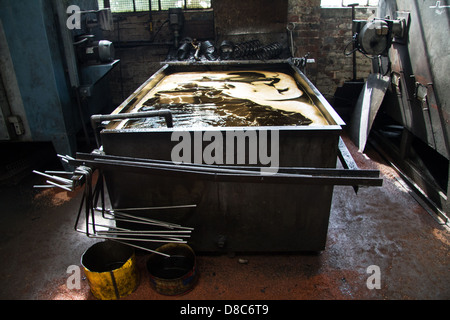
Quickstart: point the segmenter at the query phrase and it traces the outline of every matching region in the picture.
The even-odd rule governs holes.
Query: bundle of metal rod
[[[50,171],[40,172],[34,169],[33,173],[37,174],[46,178],[46,184],[42,185],[34,185],[34,188],[59,188],[71,192],[77,187],[83,183],[82,179],[84,175],[83,168],[79,166],[76,170],[72,171]],[[74,160],[74,158],[67,156],[57,155],[61,160],[67,163],[71,160]]]
[[[109,219],[113,219],[115,221],[121,221],[158,227],[162,228],[167,230],[133,230],[115,227],[109,227],[109,230],[105,231],[97,231],[97,234],[106,236],[109,235],[120,237],[138,236],[140,239],[134,238],[132,239],[135,240],[153,242],[173,242],[186,243],[186,239],[190,237],[193,230],[193,228],[184,227],[180,225],[156,220],[124,213],[116,210],[104,210],[101,208],[96,208],[96,211],[102,212],[105,215],[110,215]],[[99,227],[104,227],[106,226],[98,224]],[[153,208],[141,208],[144,209],[155,209]],[[134,208],[129,208],[130,210],[134,210]]]
[[[67,191],[73,191],[74,185],[74,181],[71,179],[64,177],[60,176],[63,175],[73,175],[74,173],[75,172],[53,171],[49,171],[41,172],[34,170],[33,173],[40,175],[48,179],[46,181],[47,184],[43,185],[34,185],[34,188],[59,188],[63,189]]]
[[[205,179],[225,181],[234,181],[268,183],[318,184],[324,185],[373,186],[379,186],[383,183],[378,170],[356,170],[324,168],[282,167],[277,169],[276,173],[268,175],[262,174],[268,168],[254,167],[240,167],[192,164],[175,164],[169,161],[156,160],[94,154],[95,155],[83,154],[78,154],[78,159],[69,161],[73,165],[81,165],[85,164],[94,167],[105,169],[117,169],[138,172],[144,172],[178,176],[183,175],[187,176],[200,175]]]
[[[93,171],[87,167],[82,167],[86,169],[77,169],[80,173],[84,175],[85,187],[82,200],[80,205],[75,224],[74,229],[78,232],[82,233],[91,238],[110,240],[122,243],[137,248],[154,253],[161,254],[156,251],[136,244],[142,242],[167,243],[187,243],[187,239],[190,238],[193,228],[186,227],[176,224],[138,216],[131,213],[126,213],[121,211],[157,210],[167,209],[192,208],[196,205],[142,208],[125,208],[117,210],[106,209],[105,204],[105,196],[104,191],[103,176],[101,171],[94,188],[92,184],[92,177]],[[115,221],[124,221],[148,227],[153,227],[155,230],[132,230],[115,227]],[[81,215],[84,210],[85,216],[85,225],[83,229],[79,227]],[[100,199],[102,206],[97,206]]]

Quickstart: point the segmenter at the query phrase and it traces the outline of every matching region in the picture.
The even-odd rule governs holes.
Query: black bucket
[[[182,244],[167,244],[157,249],[158,252],[170,255],[167,257],[157,254],[152,254],[147,262],[147,267],[150,277],[150,281],[151,285],[158,293],[171,296],[184,294],[192,290],[197,280],[198,276],[195,253],[188,245]]]

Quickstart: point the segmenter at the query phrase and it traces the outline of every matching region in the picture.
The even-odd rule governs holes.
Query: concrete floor
[[[145,265],[148,255],[141,253],[137,255],[140,283],[136,291],[123,300],[163,299],[168,300],[219,300],[264,299],[283,300],[345,300],[450,299],[450,233],[448,227],[443,225],[418,204],[411,195],[402,185],[396,173],[370,148],[363,154],[357,152],[351,142],[346,140],[347,145],[361,168],[376,168],[382,171],[384,185],[380,188],[361,188],[357,196],[351,187],[335,187],[326,250],[316,254],[279,254],[226,256],[197,256],[200,279],[193,290],[179,297],[162,296],[151,289]],[[93,300],[87,281],[83,276],[80,289],[69,289],[67,268],[72,265],[80,266],[80,258],[83,252],[98,240],[89,239],[73,230],[76,215],[81,197],[81,191],[71,192],[32,189],[33,184],[42,181],[36,175],[29,175],[17,185],[2,186],[0,192],[1,205],[0,224],[0,299],[53,300]],[[372,264],[380,267],[381,289],[369,289],[366,282],[371,275],[366,271]],[[247,263],[240,263],[238,259],[245,259]]]

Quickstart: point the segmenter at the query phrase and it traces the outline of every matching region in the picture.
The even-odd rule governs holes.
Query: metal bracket
[[[15,130],[15,134],[18,136],[23,135],[25,132],[24,126],[22,120],[19,116],[13,115],[14,116],[9,116],[8,119],[9,123],[13,124]]]

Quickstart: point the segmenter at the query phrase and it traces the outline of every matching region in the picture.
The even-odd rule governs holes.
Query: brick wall
[[[315,83],[320,92],[328,99],[333,96],[338,86],[342,86],[344,82],[353,79],[353,62],[352,55],[345,55],[344,50],[346,46],[352,38],[352,13],[351,8],[322,8],[320,11],[320,40],[319,49],[316,56],[317,69],[318,71],[315,79]],[[356,79],[365,79],[371,71],[372,61],[357,51],[356,56]],[[356,8],[355,20],[365,20],[375,15],[375,8]],[[349,52],[353,49],[351,43],[345,51]]]
[[[320,8],[320,0],[279,0],[287,2],[287,21],[295,23],[294,40],[296,47],[296,56],[301,57],[309,53],[311,58],[315,59],[315,63],[307,65],[306,74],[326,98],[331,98],[338,87],[348,80],[352,79],[352,57],[343,55],[344,46],[352,39],[351,8]],[[160,68],[162,63],[166,58],[172,38],[167,24],[163,26],[155,38],[156,32],[167,18],[167,12],[153,13],[153,31],[150,31],[148,13],[116,15],[115,31],[103,34],[105,38],[112,41],[120,41],[125,46],[116,48],[116,58],[121,59],[121,63],[111,72],[110,77],[113,104],[117,106],[133,92],[154,73]],[[371,61],[359,53],[357,53],[357,78],[365,78],[371,71]],[[211,11],[199,16],[199,13],[186,13],[186,20],[205,21],[220,13]],[[357,8],[356,19],[366,19],[373,14],[373,9]],[[282,39],[287,47],[287,30],[286,36]],[[219,11],[223,12],[225,7],[221,6]],[[215,0],[213,4],[218,5],[219,1]],[[276,30],[279,35],[281,30]]]
[[[320,0],[289,0],[288,7],[288,17],[287,15],[288,22],[294,23],[295,25],[293,33],[293,37],[296,50],[295,51],[295,56],[302,57],[309,53],[311,58],[317,60],[319,53],[321,41],[320,36],[320,16],[321,12],[320,5]],[[309,64],[307,68],[307,74],[309,79],[315,84],[318,72],[318,64]]]

